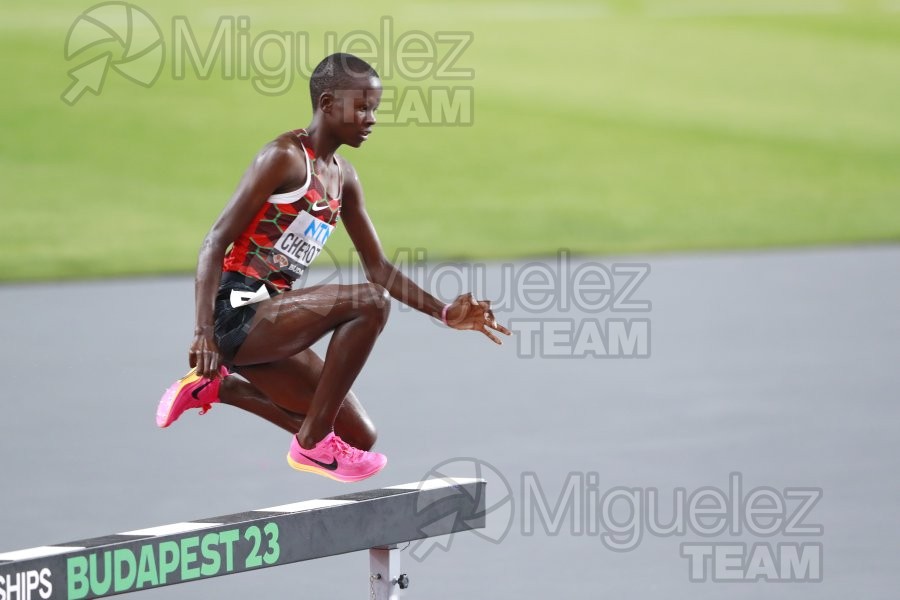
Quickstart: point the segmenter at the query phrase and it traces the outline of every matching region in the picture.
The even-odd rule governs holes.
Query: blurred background
[[[296,2],[220,3],[142,2],[131,16],[132,29],[119,11],[89,11],[91,3],[6,1],[2,6],[3,134],[0,144],[3,217],[0,223],[0,279],[12,280],[191,272],[199,243],[258,149],[285,129],[307,126],[311,114],[306,76],[332,43],[366,55],[365,32],[377,43],[370,59],[396,94],[381,116],[402,125],[380,126],[362,149],[344,151],[360,172],[374,221],[386,247],[427,247],[431,258],[553,255],[560,246],[587,253],[784,246],[896,240],[900,234],[897,165],[900,161],[900,79],[897,75],[900,10],[894,0],[619,0],[586,2],[445,2],[305,4]],[[113,64],[95,97],[96,71],[81,71],[83,93],[72,106],[60,99],[74,84],[68,73],[105,54]],[[442,112],[435,88],[455,89],[460,95]],[[345,258],[346,236],[334,238],[337,255]],[[125,40],[87,26],[91,18]],[[398,96],[409,86],[416,91],[403,103]],[[407,52],[405,64],[395,55],[398,45]],[[434,52],[433,62],[412,59]]]
[[[361,489],[416,481],[447,460],[460,476],[482,463],[494,497],[510,486],[512,527],[495,545],[466,535],[420,564],[405,555],[416,598],[894,598],[900,583],[898,389],[900,270],[900,3],[896,0],[597,0],[589,2],[111,2],[5,1],[0,8],[0,125],[0,374],[4,376],[0,422],[0,552],[342,493],[349,488],[286,468],[287,435],[226,406],[159,432],[152,421],[159,393],[184,371],[193,323],[193,271],[199,244],[259,148],[285,130],[307,126],[311,115],[307,76],[324,54],[341,49],[370,59],[387,88],[375,132],[362,148],[342,151],[362,177],[368,209],[389,256],[412,249],[430,275],[447,265],[477,264],[486,296],[517,299],[497,312],[506,323],[606,323],[610,318],[649,319],[648,352],[634,359],[613,360],[575,351],[579,341],[570,337],[560,356],[546,356],[548,338],[514,335],[501,349],[397,307],[355,389],[377,424],[389,467]],[[741,472],[747,487],[811,487],[824,492],[808,521],[823,525],[824,578],[788,583],[692,583],[679,544],[703,539],[647,535],[631,552],[611,552],[594,536],[572,532],[525,534],[525,476],[535,474],[551,503],[561,497],[571,472],[593,475],[600,491],[621,487],[658,488],[667,499],[676,488],[728,487],[730,473]],[[632,298],[653,304],[650,312],[589,311],[555,302],[546,311],[527,311],[504,275],[539,265],[559,274],[562,248],[577,265],[645,265],[649,273]],[[357,554],[146,592],[147,598],[360,597],[366,592],[367,557]],[[336,229],[329,256],[349,278],[352,259],[346,232]],[[799,538],[746,536],[714,542],[797,542]],[[334,265],[321,259],[312,279],[335,280]],[[437,295],[452,298],[453,282]]]

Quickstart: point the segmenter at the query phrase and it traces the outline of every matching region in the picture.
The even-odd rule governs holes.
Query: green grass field
[[[361,149],[344,152],[361,173],[374,223],[386,248],[424,247],[431,258],[553,255],[561,247],[592,254],[886,241],[900,240],[900,1],[674,0],[509,3],[459,2],[379,4],[356,1],[307,8],[285,1],[256,4],[139,2],[161,27],[167,55],[161,78],[147,89],[109,72],[100,96],[86,94],[72,107],[60,99],[79,60],[65,60],[66,32],[90,3],[51,1],[37,4],[16,0],[0,7],[0,57],[5,83],[0,105],[0,203],[0,280],[21,280],[192,271],[200,242],[258,148],[283,130],[307,125],[310,114],[306,79],[296,74],[287,93],[270,97],[257,92],[249,79],[224,79],[218,69],[202,80],[190,68],[183,80],[172,79],[172,17],[183,14],[205,47],[220,16],[249,15],[253,39],[267,30],[307,32],[311,49],[301,57],[314,64],[323,55],[326,32],[379,31],[381,16],[392,17],[395,36],[414,30],[473,32],[474,40],[455,65],[475,71],[472,80],[411,82],[385,77],[387,86],[471,86],[474,91],[474,123],[470,126],[383,126]],[[345,257],[348,240],[343,232],[333,238],[335,254]]]

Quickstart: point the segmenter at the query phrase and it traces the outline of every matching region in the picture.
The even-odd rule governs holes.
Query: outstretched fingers
[[[500,339],[494,332],[509,336],[512,332],[504,326],[499,324],[491,308],[491,302],[487,300],[478,300],[469,292],[458,297],[453,304],[453,316],[447,320],[447,324],[454,329],[479,331],[498,345],[502,343]]]
[[[497,322],[495,315],[491,309],[489,299],[476,302],[483,311],[483,323],[481,324],[480,331],[487,336],[490,340],[499,345],[503,342],[491,332],[491,329],[508,336],[512,334],[507,328]]]

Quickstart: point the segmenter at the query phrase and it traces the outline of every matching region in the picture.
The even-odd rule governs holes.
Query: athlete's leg
[[[296,374],[273,383],[268,380],[264,367],[301,353],[331,330],[333,332],[329,347],[303,421],[298,433],[298,440],[303,448],[312,448],[334,428],[341,406],[386,322],[390,306],[386,290],[371,283],[349,286],[319,286],[285,293],[259,304],[251,329],[233,361],[238,371],[280,406],[299,413],[301,395],[295,391],[300,382]]]
[[[219,393],[222,402],[251,412],[294,434],[300,430],[305,415],[309,410],[324,364],[320,357],[310,348],[294,356],[275,363],[238,368],[240,376],[232,375],[223,380]],[[370,450],[375,443],[376,435],[374,425],[353,392],[349,391],[342,402],[334,424],[335,433],[353,446],[363,450]]]
[[[219,391],[219,398],[222,403],[242,409],[258,416],[289,432],[296,433],[302,424],[302,415],[285,410],[275,404],[251,383],[236,373],[232,373],[222,381]]]

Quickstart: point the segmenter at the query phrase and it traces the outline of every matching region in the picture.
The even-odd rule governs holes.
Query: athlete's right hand
[[[218,370],[221,363],[221,357],[217,345],[211,332],[198,329],[195,333],[194,338],[189,351],[189,363],[192,368],[196,367],[197,372],[200,376],[212,379],[218,376]]]

